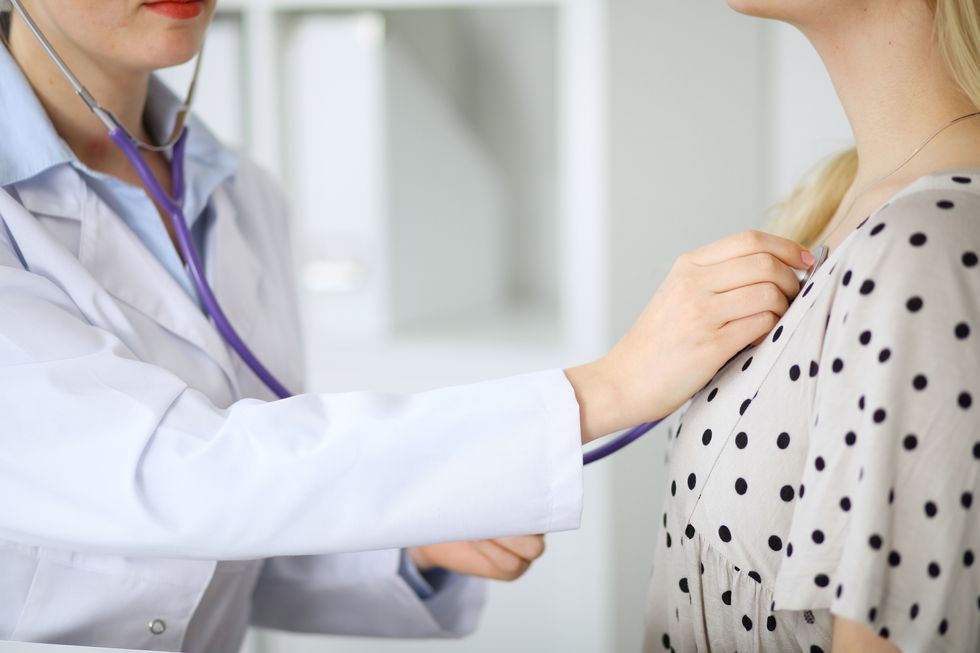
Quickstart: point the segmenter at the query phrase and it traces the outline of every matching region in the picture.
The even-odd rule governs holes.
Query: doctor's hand
[[[436,544],[412,548],[408,550],[409,555],[418,569],[423,572],[437,567],[461,574],[498,580],[511,581],[517,579],[527,571],[533,561],[540,557],[545,551],[544,538],[540,534],[531,536],[507,537],[490,540]]]
[[[814,256],[796,242],[751,230],[731,236],[678,257],[669,274],[632,328],[606,356],[592,363],[565,371],[580,403],[583,442],[668,415],[699,391],[731,357],[753,342],[758,342],[773,328],[801,288],[793,270],[808,270],[815,262]]]

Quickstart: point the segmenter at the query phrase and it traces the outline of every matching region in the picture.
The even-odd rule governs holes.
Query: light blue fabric
[[[197,301],[196,292],[155,206],[144,191],[88,167],[79,160],[57,133],[30,85],[7,50],[0,46],[0,182],[0,187],[9,188],[60,165],[70,165],[81,173],[94,191],[109,204],[192,299]],[[238,169],[238,158],[225,147],[197,119],[191,119],[186,151],[186,170],[187,190],[184,203],[186,218],[202,255],[210,214],[210,198],[216,188],[234,175]],[[161,82],[152,77],[149,89],[145,120],[152,137],[163,140],[169,133],[182,102]],[[79,99],[75,111],[86,112],[87,108]]]
[[[0,44],[0,187],[15,190],[18,183],[31,179],[57,166],[70,165],[81,173],[94,191],[113,208],[146,247],[195,302],[199,302],[188,272],[184,266],[154,205],[144,191],[103,173],[91,169],[79,160],[57,133],[29,83],[5,47]],[[238,171],[238,159],[229,149],[222,145],[200,121],[191,118],[186,149],[186,178],[185,215],[202,258],[211,214],[210,199],[216,188],[231,178]],[[182,102],[161,82],[153,77],[149,89],[145,118],[151,136],[159,141],[168,136]],[[407,553],[403,552],[399,573],[422,600],[432,598],[445,583],[447,571],[434,570],[423,575],[414,565]],[[75,111],[88,111],[87,107],[79,100]]]

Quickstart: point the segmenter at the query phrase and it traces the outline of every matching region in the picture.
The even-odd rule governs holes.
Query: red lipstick
[[[144,6],[149,10],[169,18],[179,20],[188,20],[198,17],[204,11],[204,5],[203,0],[160,0],[162,1],[147,2]]]

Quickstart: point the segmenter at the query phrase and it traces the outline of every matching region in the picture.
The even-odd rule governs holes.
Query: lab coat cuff
[[[432,598],[446,583],[452,573],[442,568],[435,568],[424,572],[420,571],[413,561],[407,549],[402,549],[398,572],[401,577],[412,589],[420,599],[425,600]]]
[[[578,529],[580,525],[583,502],[583,454],[581,440],[580,408],[572,386],[562,369],[541,373],[549,429],[546,440],[549,449],[546,456],[550,482],[550,524],[548,532]]]

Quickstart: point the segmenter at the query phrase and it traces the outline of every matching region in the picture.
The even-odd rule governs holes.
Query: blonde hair
[[[777,233],[806,245],[812,245],[837,211],[845,194],[853,183],[857,172],[858,156],[854,148],[836,155],[820,165],[777,207],[773,228]],[[964,93],[976,107],[980,108],[980,0],[929,0],[933,6],[937,39],[943,56],[951,74]]]

